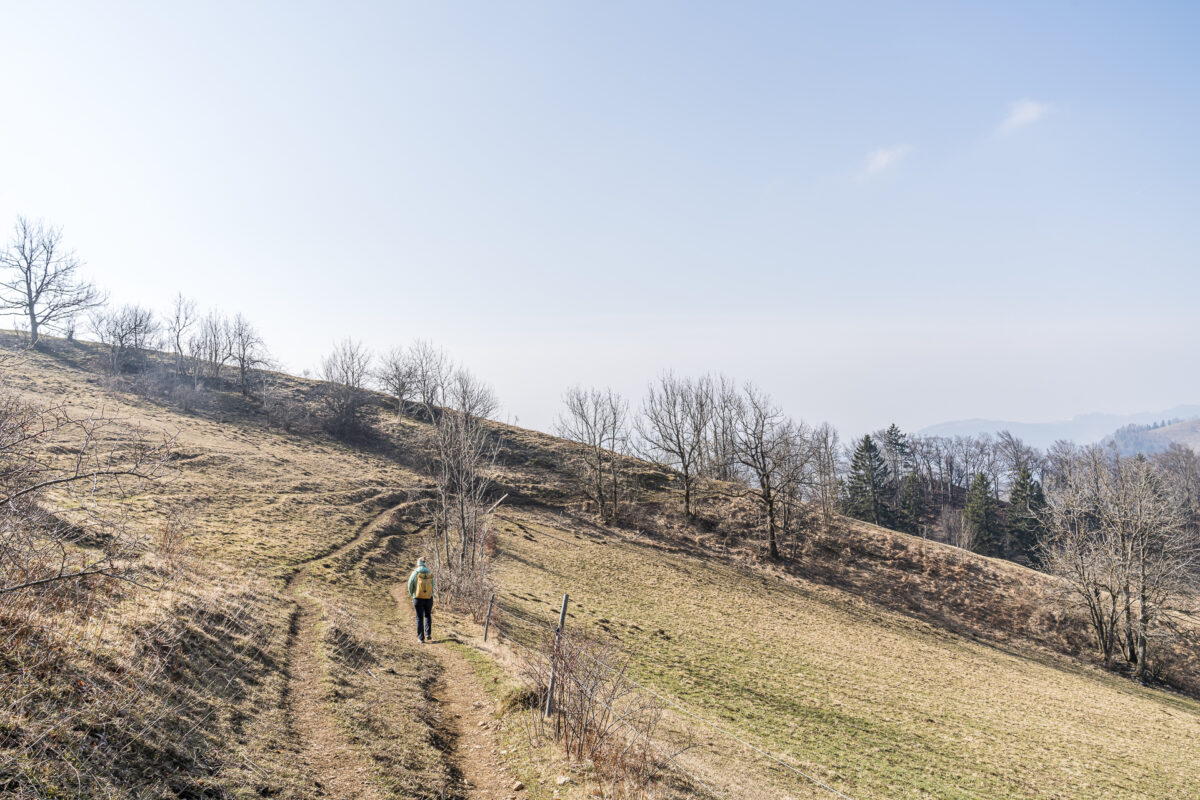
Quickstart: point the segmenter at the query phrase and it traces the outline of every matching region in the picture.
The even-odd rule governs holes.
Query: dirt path
[[[423,645],[417,642],[414,629],[410,640],[413,647],[422,647],[437,658],[442,668],[442,674],[432,693],[432,699],[439,704],[447,738],[455,745],[450,758],[462,780],[463,796],[469,800],[504,800],[525,798],[525,791],[513,789],[517,779],[506,771],[497,736],[498,721],[493,714],[495,703],[484,689],[475,671],[466,659],[449,643],[463,638],[459,632],[439,618],[435,607],[432,643]],[[395,586],[392,593],[397,602],[399,616],[406,623],[414,619],[411,603],[403,586]]]
[[[290,677],[288,697],[289,717],[300,742],[302,763],[319,796],[343,799],[362,798],[369,800],[383,800],[374,783],[375,765],[348,742],[329,711],[322,684],[317,625],[319,609],[314,601],[297,592],[300,609],[295,619],[289,651]]]
[[[493,714],[494,703],[481,686],[474,670],[458,652],[435,640],[435,644],[426,646],[434,650],[443,667],[443,675],[434,692],[435,699],[441,703],[445,724],[455,735],[455,752],[452,757],[463,777],[468,800],[499,800],[524,796],[524,792],[513,791],[515,779],[503,770],[495,728],[498,723]]]
[[[396,511],[392,507],[363,525],[353,539],[322,556],[301,564],[286,582],[298,606],[294,616],[288,643],[289,678],[286,699],[288,718],[301,746],[301,761],[319,796],[347,800],[383,800],[374,781],[376,771],[374,763],[346,740],[344,733],[331,714],[323,687],[319,636],[317,625],[320,614],[318,603],[304,592],[305,576],[313,565],[338,557],[375,536],[387,517]]]
[[[298,604],[288,642],[289,680],[286,700],[289,721],[300,743],[302,763],[319,796],[341,800],[383,800],[383,795],[375,782],[375,763],[350,743],[332,714],[323,687],[318,622],[321,614],[319,603],[305,592],[305,577],[314,565],[340,557],[378,535],[389,519],[395,520],[399,507],[388,509],[361,527],[353,539],[323,555],[299,565],[286,584]],[[504,770],[495,729],[494,705],[468,661],[447,643],[460,637],[456,631],[448,630],[435,614],[435,642],[421,646],[412,633],[410,647],[424,647],[442,664],[442,674],[433,691],[433,700],[439,704],[445,732],[454,749],[449,758],[462,780],[460,797],[470,800],[520,800],[526,793],[513,787],[517,780]],[[409,630],[414,615],[402,585],[392,588],[403,630]]]

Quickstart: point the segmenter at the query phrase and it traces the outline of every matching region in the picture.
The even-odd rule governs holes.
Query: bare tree
[[[379,366],[375,372],[374,376],[379,385],[397,400],[397,421],[401,420],[407,402],[413,394],[416,382],[415,369],[409,353],[403,347],[394,347],[381,357]]]
[[[1045,512],[1048,533],[1044,548],[1044,565],[1067,583],[1075,600],[1086,610],[1099,650],[1107,664],[1120,652],[1133,667],[1135,677],[1147,676],[1150,644],[1159,622],[1194,591],[1200,554],[1195,530],[1188,526],[1180,491],[1145,458],[1123,459],[1096,446],[1077,451],[1061,468]]]
[[[967,524],[963,510],[947,505],[943,505],[939,517],[938,526],[947,542],[966,551],[973,552],[977,543],[973,527]]]
[[[91,328],[98,341],[108,349],[109,354],[108,367],[111,374],[116,375],[120,373],[131,357],[153,348],[160,326],[153,311],[136,305],[125,305],[119,308],[94,312],[91,321]]]
[[[252,371],[265,367],[269,361],[264,342],[256,329],[242,314],[237,313],[229,327],[229,341],[231,355],[238,368],[240,390],[243,396],[250,396],[250,376]]]
[[[766,527],[769,558],[779,558],[778,540],[779,536],[781,492],[793,455],[795,432],[791,423],[769,397],[751,384],[747,382],[737,408],[735,434],[735,458],[745,477],[746,491],[758,501],[761,507]]]
[[[216,380],[220,379],[221,368],[233,358],[233,346],[232,327],[228,319],[215,312],[210,312],[200,321],[197,334],[189,339],[189,351],[194,357],[195,378],[197,385],[201,376]]]
[[[371,355],[362,344],[348,338],[335,346],[334,351],[324,358],[321,365],[320,376],[324,383],[322,395],[325,404],[330,413],[330,427],[336,433],[343,434],[353,432],[359,428],[361,411],[367,402],[366,385],[370,375]]]
[[[701,388],[707,391],[712,412],[703,457],[702,474],[709,479],[726,482],[737,480],[736,447],[736,436],[737,418],[740,400],[737,388],[729,379],[721,374],[714,378],[707,376],[701,380]]]
[[[813,509],[808,502],[814,494],[816,483],[816,466],[817,458],[813,432],[802,423],[789,423],[785,444],[787,455],[779,470],[780,532],[791,540],[790,557],[794,559],[805,537],[813,516]]]
[[[197,313],[195,301],[184,297],[182,293],[178,293],[173,301],[172,307],[166,318],[166,330],[168,339],[175,355],[175,371],[177,376],[182,377],[185,373],[185,356],[187,352],[187,334],[197,322]]]
[[[37,346],[43,329],[57,330],[80,313],[103,305],[105,298],[93,285],[81,279],[78,274],[82,263],[74,253],[63,246],[61,229],[47,226],[40,221],[32,223],[24,217],[18,217],[9,245],[0,251],[0,313],[21,315],[28,321],[31,344]]]
[[[1192,449],[1179,443],[1172,442],[1165,451],[1154,456],[1154,463],[1167,475],[1179,499],[1181,506],[1187,515],[1189,523],[1194,529],[1200,527],[1200,456]]]
[[[1080,449],[1078,445],[1066,440],[1056,440],[1046,453],[1044,471],[1045,483],[1049,489],[1056,489],[1066,480],[1072,464],[1079,455]]]
[[[501,445],[488,431],[484,419],[496,409],[497,401],[492,389],[464,369],[459,369],[450,382],[450,405],[436,413],[433,429],[434,454],[430,472],[434,477],[437,490],[432,541],[436,571],[441,586],[473,612],[481,612],[490,586],[488,564],[491,516],[504,497],[496,498],[491,474]]]
[[[577,474],[580,487],[586,497],[596,504],[598,516],[607,523],[615,522],[619,513],[621,482],[620,459],[627,437],[627,402],[617,393],[610,389],[601,390],[572,387],[565,393],[564,402],[567,412],[558,418],[555,428],[559,436],[581,445]]]
[[[413,376],[414,389],[425,410],[427,419],[434,420],[434,409],[442,404],[447,382],[452,371],[452,365],[445,352],[435,347],[430,343],[423,340],[416,340],[411,347],[409,355]]]
[[[1028,470],[1035,480],[1040,479],[1043,472],[1043,456],[1037,449],[1026,444],[1018,437],[1008,431],[999,431],[996,442],[996,451],[1010,485],[1024,468]]]
[[[483,559],[492,484],[489,474],[499,448],[488,434],[482,419],[454,410],[446,410],[438,416],[435,425],[436,464],[433,472],[438,489],[440,509],[438,526],[443,536],[443,563],[448,566],[453,577],[465,579]]]
[[[714,411],[711,390],[701,382],[677,378],[668,371],[649,387],[636,427],[644,454],[652,461],[679,472],[682,482],[684,515],[690,518],[692,514],[692,500]]]
[[[187,357],[184,362],[185,376],[190,376],[194,393],[199,391],[204,374],[206,342],[203,336],[198,334],[187,338]]]
[[[466,368],[460,367],[451,374],[446,382],[444,392],[446,405],[470,418],[483,419],[490,418],[497,410],[499,403],[491,387],[478,378]]]
[[[830,423],[824,423],[812,432],[811,440],[814,465],[814,493],[821,512],[823,523],[827,526],[832,524],[836,511],[840,487],[840,459],[841,451],[838,432]]]

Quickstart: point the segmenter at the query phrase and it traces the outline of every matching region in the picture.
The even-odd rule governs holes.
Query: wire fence
[[[652,689],[620,671],[620,677],[650,696],[721,735],[772,762],[797,778],[843,800],[853,800],[853,798],[814,775],[789,762],[782,757],[748,741],[743,737],[688,709],[679,702]],[[495,594],[493,601],[502,614],[491,624],[507,641],[527,653],[536,657],[545,657],[544,653],[536,650],[512,635],[508,627],[514,623],[528,632],[533,631],[536,635],[557,634],[558,630],[515,602],[517,598]],[[722,796],[680,764],[657,743],[646,736],[647,743],[671,762],[681,772],[718,798]],[[585,652],[580,653],[603,669],[618,673],[617,668]],[[618,639],[604,633],[605,640],[626,652]],[[586,634],[594,636],[594,631],[588,630]]]

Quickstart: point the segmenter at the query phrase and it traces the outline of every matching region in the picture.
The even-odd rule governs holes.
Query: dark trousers
[[[413,603],[416,615],[417,633],[419,640],[432,639],[431,626],[431,616],[433,605],[433,598],[423,599],[414,598]]]

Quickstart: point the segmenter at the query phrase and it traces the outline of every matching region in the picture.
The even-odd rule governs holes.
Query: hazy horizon
[[[661,369],[755,380],[792,415],[857,433],[895,422],[910,430],[963,419],[1067,420],[1079,414],[1154,411],[1200,400],[1200,379],[1192,369],[1200,232],[1191,219],[1200,173],[1195,153],[1198,9],[1186,4],[1141,5],[1127,9],[1038,4],[984,8],[934,3],[902,8],[608,4],[604,6],[361,4],[350,7],[220,4],[198,7],[65,4],[9,7],[10,40],[0,52],[0,96],[14,121],[0,128],[0,228],[5,238],[18,213],[54,223],[114,300],[165,309],[178,290],[205,306],[248,315],[282,364],[298,374],[347,335],[378,351],[422,337],[439,345],[494,386],[509,417],[548,430],[568,385],[609,385],[636,401]]]

